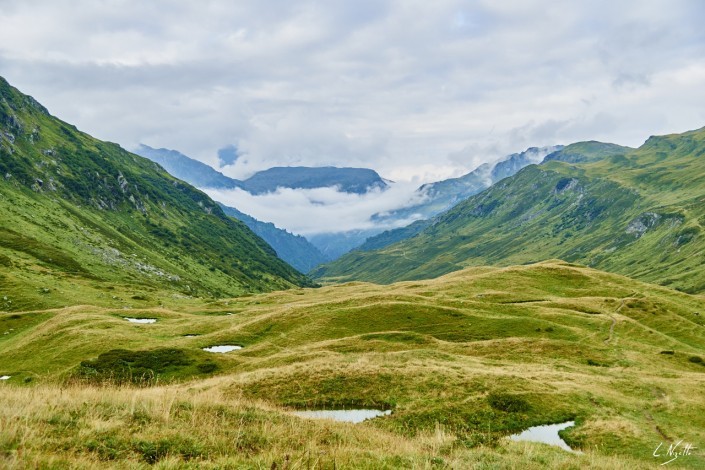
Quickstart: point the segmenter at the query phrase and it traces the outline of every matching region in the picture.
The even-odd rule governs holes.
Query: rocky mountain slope
[[[106,288],[115,283],[127,283],[147,289],[168,289],[191,295],[231,295],[306,285],[310,281],[277,257],[273,250],[242,223],[225,215],[219,206],[206,195],[184,182],[174,178],[153,162],[128,152],[115,144],[99,141],[56,118],[32,98],[21,93],[0,78],[0,209],[3,215],[0,235],[0,295],[6,307],[65,305],[67,299],[79,296],[79,285],[87,289]]]

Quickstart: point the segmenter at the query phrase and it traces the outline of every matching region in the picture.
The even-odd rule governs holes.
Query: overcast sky
[[[138,142],[175,149],[216,166],[218,149],[235,144],[240,158],[224,171],[234,177],[275,165],[327,165],[371,167],[388,179],[428,181],[467,172],[482,162],[534,146],[594,139],[637,146],[650,135],[684,131],[705,126],[705,2],[699,0],[579,1],[533,0],[471,1],[319,0],[192,0],[0,0],[0,75],[47,106],[51,112],[94,136],[133,148]]]

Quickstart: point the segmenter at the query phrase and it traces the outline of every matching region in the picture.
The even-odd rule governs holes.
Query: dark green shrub
[[[503,393],[494,392],[489,394],[487,398],[488,402],[493,409],[506,412],[523,412],[528,411],[531,407],[529,403],[524,398],[520,396]]]
[[[111,381],[119,383],[129,382],[139,384],[149,384],[155,382],[159,375],[169,372],[174,372],[184,367],[191,365],[194,361],[188,356],[184,350],[172,348],[163,348],[154,350],[138,351],[116,349],[100,354],[98,358],[86,361],[82,361],[77,374],[81,378],[99,381]]]
[[[212,362],[208,361],[210,362],[204,362],[197,365],[197,369],[202,373],[210,373],[214,372],[218,369],[218,365],[216,363]]]

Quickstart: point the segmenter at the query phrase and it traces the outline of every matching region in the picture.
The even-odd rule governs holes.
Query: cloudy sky
[[[391,180],[422,182],[463,174],[483,162],[530,147],[594,139],[637,146],[650,135],[684,131],[705,126],[705,2],[700,0],[576,1],[534,0],[355,0],[198,0],[0,0],[0,75],[47,106],[52,113],[95,136],[133,149],[139,142],[178,150],[217,167],[219,149],[235,145],[224,173],[238,178],[275,165],[328,165],[370,167]]]

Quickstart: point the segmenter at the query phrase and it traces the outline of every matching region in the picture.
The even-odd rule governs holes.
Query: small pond
[[[5,375],[1,376],[0,375],[0,380],[7,380],[11,378],[11,376]]]
[[[155,318],[138,318],[124,317],[124,319],[131,323],[148,324],[156,323],[157,319]]]
[[[510,438],[515,441],[527,441],[544,443],[556,446],[570,452],[574,452],[558,434],[559,431],[566,429],[575,425],[574,421],[569,421],[563,423],[530,427],[526,430],[518,434],[511,435]]]
[[[230,352],[236,350],[242,349],[242,346],[234,345],[220,345],[218,346],[214,346],[202,348],[204,351],[216,353],[225,353]]]
[[[295,415],[303,418],[320,419],[328,419],[336,421],[355,423],[359,423],[363,421],[381,416],[386,416],[391,414],[392,410],[360,409],[352,409],[350,410],[316,410],[296,411],[292,413]]]
[[[193,338],[198,336],[200,335],[194,334],[186,334],[182,336],[188,338]]]

